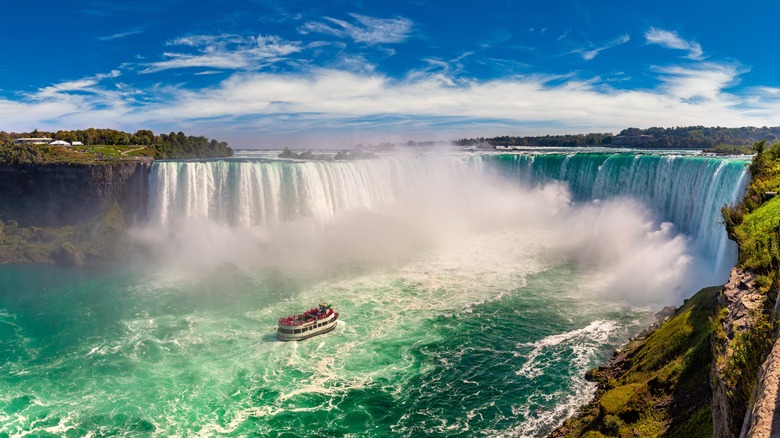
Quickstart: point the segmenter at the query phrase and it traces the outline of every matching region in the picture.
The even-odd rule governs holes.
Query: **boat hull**
[[[315,321],[314,323],[301,326],[286,326],[281,325],[277,327],[277,338],[282,341],[301,341],[318,335],[327,333],[333,330],[337,326],[338,313],[336,313],[325,321]]]

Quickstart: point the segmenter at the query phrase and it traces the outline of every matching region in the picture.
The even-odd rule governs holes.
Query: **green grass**
[[[97,156],[98,154],[105,158],[118,158],[141,157],[150,157],[154,156],[154,149],[140,145],[121,146],[105,145],[93,145],[91,146],[82,146],[70,147],[74,150],[84,154],[88,154]]]
[[[668,434],[669,438],[709,438],[713,436],[712,410],[711,406],[707,405],[699,408],[683,423],[673,430]]]
[[[155,149],[144,146],[84,146],[68,147],[41,145],[7,145],[0,147],[0,164],[7,165],[48,164],[89,164],[102,163],[108,160],[134,159],[140,157],[155,157]]]
[[[780,197],[774,197],[750,213],[744,216],[741,224],[737,225],[733,231],[741,250],[741,265],[746,268],[761,271],[765,271],[777,263],[778,253],[778,228],[780,224]]]
[[[629,384],[614,388],[603,394],[599,403],[605,414],[619,414],[632,396],[639,390],[645,386],[641,384]]]

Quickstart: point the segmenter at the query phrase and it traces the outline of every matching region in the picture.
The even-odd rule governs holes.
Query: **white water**
[[[442,247],[456,253],[475,236],[513,234],[512,246],[523,246],[523,263],[529,266],[548,266],[568,259],[584,269],[610,273],[600,293],[642,302],[677,301],[697,287],[722,282],[736,254],[719,222],[719,206],[733,202],[744,187],[745,163],[722,159],[662,156],[586,154],[495,157],[440,152],[436,154],[400,155],[352,162],[294,161],[245,159],[199,162],[155,162],[150,185],[149,223],[134,232],[137,241],[148,248],[163,266],[175,266],[184,274],[227,266],[245,271],[266,270],[294,278],[320,279],[348,269],[364,269],[407,264],[419,252]],[[472,260],[469,264],[483,266],[486,259],[500,259],[505,252],[495,249],[496,256]],[[469,263],[456,268],[468,271]],[[513,172],[505,174],[508,162]]]

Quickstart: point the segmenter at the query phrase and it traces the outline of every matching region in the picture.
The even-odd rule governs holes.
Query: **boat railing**
[[[326,319],[333,315],[334,313],[333,309],[328,309],[327,313],[319,313],[316,308],[299,315],[293,315],[286,317],[279,318],[279,325],[284,326],[301,326]],[[308,320],[306,318],[314,318]]]

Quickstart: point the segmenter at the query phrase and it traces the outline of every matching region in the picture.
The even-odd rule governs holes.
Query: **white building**
[[[49,144],[54,139],[50,138],[18,138],[13,142],[16,144]]]
[[[70,144],[73,146],[83,146],[83,143],[79,141],[74,141]]]
[[[71,146],[71,144],[67,142],[61,140],[58,140],[48,143],[49,145],[58,146]]]

